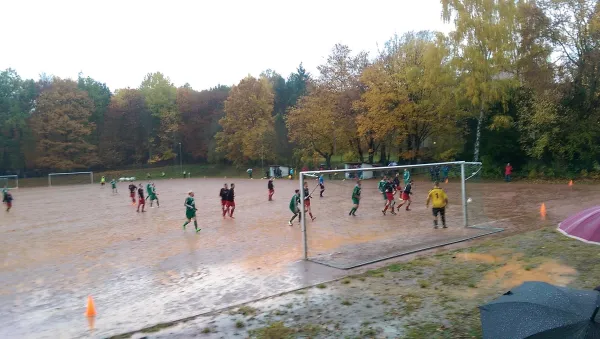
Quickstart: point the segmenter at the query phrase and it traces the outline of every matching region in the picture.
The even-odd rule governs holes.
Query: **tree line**
[[[600,3],[589,0],[442,0],[442,20],[454,23],[455,29],[449,34],[425,31],[392,36],[373,57],[364,51],[354,53],[349,46],[336,43],[324,64],[317,66],[318,74],[309,74],[302,65],[286,78],[269,69],[258,76],[248,76],[232,87],[220,86],[198,92],[188,84],[178,88],[161,72],[148,74],[137,88],[111,90],[103,83],[82,75],[75,81],[42,75],[39,80],[23,79],[11,68],[0,73],[0,172],[13,173],[35,170],[41,171],[110,168],[154,164],[171,164],[178,159],[180,148],[184,162],[229,163],[240,166],[264,163],[278,163],[299,166],[306,164],[317,165],[321,159],[330,167],[333,157],[343,156],[343,160],[385,164],[389,162],[410,163],[461,159],[483,161],[485,175],[500,175],[502,164],[509,162],[529,176],[570,176],[600,171]]]

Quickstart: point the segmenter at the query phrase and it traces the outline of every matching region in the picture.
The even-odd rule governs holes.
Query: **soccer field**
[[[236,219],[222,218],[218,192],[226,179],[178,179],[156,181],[161,207],[137,214],[129,199],[128,183],[119,183],[119,194],[112,194],[110,186],[88,185],[20,189],[14,191],[14,208],[8,213],[0,213],[0,251],[3,261],[0,292],[0,338],[36,337],[44,338],[94,336],[105,337],[272,295],[343,276],[349,272],[302,260],[302,235],[297,220],[292,228],[286,224],[291,215],[287,206],[298,181],[275,180],[275,201],[267,201],[267,180],[236,179]],[[433,230],[430,211],[423,206],[431,183],[415,182],[412,211],[401,210],[397,216],[381,214],[383,199],[376,189],[377,181],[363,181],[363,200],[355,218],[348,216],[352,181],[326,181],[325,198],[320,198],[315,190],[312,208],[317,220],[307,222],[309,257],[334,265],[345,265],[412,249],[423,244],[462,237],[469,232],[463,226],[459,183],[451,183],[443,186],[448,192],[450,203],[447,213],[449,230]],[[600,197],[595,186],[540,185],[512,183],[479,183],[466,185],[474,203],[469,205],[470,224],[483,224],[506,229],[506,234],[535,228],[540,203],[545,202],[548,209],[547,222],[555,222],[591,205]],[[181,228],[185,215],[184,200],[189,189],[196,193],[200,233],[195,235],[192,224],[185,233]],[[84,314],[87,295],[93,295],[98,313],[92,333]]]

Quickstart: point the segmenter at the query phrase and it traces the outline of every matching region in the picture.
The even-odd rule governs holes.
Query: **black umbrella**
[[[480,312],[484,338],[495,339],[507,338],[514,339],[521,338],[592,339],[600,339],[600,292],[593,290],[579,290],[556,286],[542,282],[525,282],[494,301],[480,307]]]

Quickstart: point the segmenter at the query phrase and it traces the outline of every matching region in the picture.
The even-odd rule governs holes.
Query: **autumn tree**
[[[516,63],[516,36],[517,2],[513,0],[495,0],[491,1],[469,0],[441,0],[443,8],[442,14],[444,21],[448,22],[454,19],[455,29],[450,35],[455,45],[456,51],[456,62],[461,75],[459,91],[469,101],[471,109],[476,112],[477,122],[474,149],[474,162],[479,160],[481,132],[490,106],[498,101],[505,101],[509,98],[507,88],[514,86],[515,71],[513,67]]]
[[[105,115],[111,100],[111,92],[107,85],[96,80],[90,77],[84,77],[81,72],[78,76],[78,88],[88,93],[88,97],[94,102],[94,110],[90,118],[90,122],[94,124],[95,128],[92,133],[90,142],[97,145],[99,142],[99,137],[103,129]]]
[[[174,151],[178,136],[178,129],[180,125],[181,116],[177,108],[177,91],[175,86],[171,83],[170,79],[161,73],[148,73],[140,87],[140,91],[144,96],[146,104],[152,115],[151,126],[152,131],[149,152],[149,162],[157,162],[172,159],[177,156]]]
[[[80,90],[74,81],[55,78],[51,85],[41,93],[36,102],[36,107],[30,121],[32,130],[36,138],[36,163],[40,168],[62,170],[70,170],[88,168],[97,164],[96,147],[88,141],[95,127],[89,120],[94,110],[94,104],[85,91]]]
[[[259,78],[248,76],[237,85],[232,88],[225,103],[225,115],[219,122],[222,127],[222,131],[218,132],[215,137],[217,141],[217,150],[224,152],[226,158],[238,166],[249,161],[255,161],[260,159],[272,160],[274,152],[274,121],[272,116],[274,95],[269,80],[263,77]]]
[[[146,106],[144,97],[139,89],[118,89],[113,97],[105,116],[104,123],[105,128],[101,134],[99,146],[99,154],[102,160],[102,165],[112,168],[125,165],[136,164],[145,164],[148,160],[148,156],[151,127],[150,123],[152,118],[150,112]]]

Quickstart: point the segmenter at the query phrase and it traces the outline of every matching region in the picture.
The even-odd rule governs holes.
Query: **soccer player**
[[[306,181],[304,184],[304,205],[305,209],[309,214],[310,218],[311,216],[311,221],[313,221],[317,218],[313,216],[311,208],[311,203],[310,198],[311,200],[311,195],[309,191],[308,184]]]
[[[227,190],[226,203],[226,209],[223,216],[225,216],[228,212],[230,217],[230,218],[234,219],[233,215],[235,208],[235,204],[234,199],[235,195],[234,190],[235,186],[232,182],[228,191]]]
[[[142,212],[145,212],[144,208],[145,208],[144,190],[142,184],[139,184],[138,193],[138,201],[137,212],[140,212],[140,205],[142,208]]]
[[[383,215],[386,215],[386,211],[387,211],[389,207],[391,210],[391,214],[395,215],[394,207],[395,203],[394,198],[394,194],[395,194],[392,180],[391,178],[384,184],[384,189],[386,197],[386,203],[383,210],[382,211]]]
[[[7,208],[6,207],[6,212],[9,212],[12,207],[12,201],[14,200],[11,193],[9,192],[7,188],[4,188],[3,191],[3,203],[5,203]]]
[[[409,171],[405,167],[403,175],[404,185],[406,186],[410,181],[411,176]]]
[[[445,192],[439,186],[439,182],[435,182],[434,187],[429,193],[427,199],[426,206],[428,209],[430,201],[432,202],[432,211],[434,218],[434,228],[437,229],[438,227],[438,214],[440,214],[442,222],[443,228],[447,228],[445,218],[445,208],[448,203],[448,198]]]
[[[135,184],[133,183],[131,183],[128,187],[130,191],[130,197],[132,200],[132,205],[135,205],[136,201],[135,200],[135,193],[137,188]]]
[[[184,205],[186,208],[186,223],[185,221],[182,227],[185,232],[186,227],[191,221],[193,219],[196,232],[197,234],[201,229],[198,228],[198,226],[196,217],[196,213],[197,209],[195,207],[194,194],[192,191],[188,191],[188,196],[185,201]]]
[[[148,197],[149,201],[150,199],[150,206],[152,209],[153,203],[153,201],[155,200],[157,201],[157,205],[158,209],[160,207],[158,198],[157,197],[156,189],[154,183],[148,183],[147,187]]]
[[[398,191],[402,191],[402,190],[399,177],[399,173],[396,173],[395,178],[394,176],[393,182],[394,190]]]
[[[290,201],[289,207],[290,211],[294,214],[290,220],[289,219],[288,225],[290,226],[294,225],[292,223],[294,219],[298,216],[299,217],[299,221],[301,221],[300,202],[300,190],[296,189],[294,195]]]
[[[105,184],[105,179],[106,181],[105,176],[102,176],[101,179],[101,187],[103,188]]]
[[[246,169],[248,170],[246,171],[250,179],[252,179],[252,172],[253,172],[252,168],[248,168],[250,169]]]
[[[406,203],[408,203],[406,207],[406,211],[410,211],[411,200],[410,195],[412,195],[412,185],[413,181],[411,179],[408,184],[405,187],[401,194],[401,198],[402,200],[401,204],[397,207],[398,212],[402,206]]]
[[[221,205],[222,209],[223,217],[225,217],[225,212],[227,203],[228,185],[225,183],[223,188],[221,188],[219,195],[221,199]]]
[[[116,180],[113,178],[110,183],[111,183],[112,191],[113,195],[115,193],[118,193]]]
[[[324,177],[321,173],[318,178],[318,182],[320,187],[320,197],[322,198],[325,190],[324,181]]]
[[[378,189],[382,194],[384,201],[387,201],[387,198],[385,192],[385,186],[387,182],[387,176],[383,176],[383,178],[379,181],[378,185]]]
[[[349,215],[354,216],[356,216],[355,213],[359,207],[360,198],[361,190],[361,179],[357,180],[357,183],[353,190],[352,195],[352,201],[354,205],[349,214]]]
[[[274,189],[273,178],[271,177],[268,182],[268,200],[270,201],[274,200],[272,198],[274,194]]]

